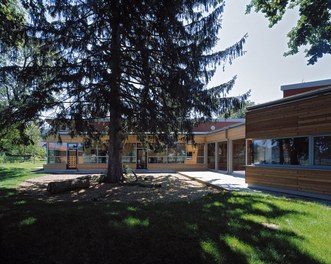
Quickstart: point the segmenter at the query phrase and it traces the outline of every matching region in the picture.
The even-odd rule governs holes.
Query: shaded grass
[[[11,189],[16,188],[18,184],[19,184],[25,180],[36,177],[44,176],[44,174],[37,174],[36,172],[40,169],[42,168],[43,162],[34,162],[36,163],[28,162],[24,162],[22,163],[12,163],[0,164],[0,188],[4,188]]]
[[[302,263],[331,263],[330,245],[331,223],[331,209],[323,205],[257,194],[239,193],[234,192],[211,195],[190,203],[182,202],[167,204],[81,203],[64,203],[50,204],[17,196],[1,196],[0,229],[0,259],[5,263]],[[273,223],[277,228],[266,227],[263,223]]]
[[[221,192],[190,202],[179,202],[166,204],[106,203],[83,202],[79,203],[57,203],[51,204],[16,194],[14,186],[27,177],[36,176],[31,166],[23,165],[27,167],[2,167],[0,183],[7,182],[0,190],[0,255],[1,263],[148,263],[318,263],[331,263],[331,208],[320,204],[255,193]]]

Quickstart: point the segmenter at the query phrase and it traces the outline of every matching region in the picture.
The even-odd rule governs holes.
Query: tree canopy
[[[14,125],[8,128],[6,128],[7,132],[0,138],[0,155],[15,156],[27,156],[43,158],[45,157],[45,150],[41,144],[41,138],[40,131],[37,125],[33,122],[28,124],[23,134],[19,129],[17,129]]]
[[[24,13],[20,8],[19,4],[17,0],[2,0],[0,4],[0,37],[2,44],[11,44],[16,43],[20,40],[22,36],[20,33],[22,33],[21,29],[25,20]]]
[[[143,139],[147,132],[154,135],[156,139],[166,141],[175,140],[179,134],[190,135],[194,122],[203,118],[210,118],[232,108],[240,108],[247,97],[248,93],[235,97],[225,97],[234,84],[235,78],[225,83],[211,88],[206,88],[208,83],[214,74],[217,66],[232,60],[241,55],[246,36],[241,37],[233,46],[221,51],[213,51],[218,39],[218,33],[221,26],[221,17],[224,7],[223,1],[215,0],[200,1],[186,0],[144,0],[140,1],[126,0],[109,1],[103,0],[54,0],[34,1],[22,0],[21,2],[29,18],[22,29],[24,33],[24,47],[36,47],[23,63],[15,63],[2,67],[0,73],[5,77],[11,71],[21,87],[28,87],[20,95],[20,99],[1,109],[0,125],[6,126],[10,123],[20,123],[52,112],[52,127],[54,134],[64,123],[69,127],[73,135],[89,131],[92,136],[97,132],[90,121],[99,118],[107,118],[109,122],[109,159],[107,180],[115,182],[119,181],[122,173],[121,151],[125,132],[135,132]]]
[[[289,51],[286,52],[285,55],[292,55],[298,53],[300,47],[308,47],[305,51],[308,60],[308,64],[313,64],[317,62],[319,58],[320,58],[327,54],[331,54],[331,0],[267,0],[269,1],[261,0],[252,0],[247,10],[249,13],[253,7],[256,12],[262,12],[269,21],[271,27],[281,20],[286,11],[293,8],[298,7],[300,16],[297,24],[287,35],[289,39],[288,44]]]
[[[220,115],[220,118],[245,118],[246,116],[247,108],[255,105],[255,102],[253,102],[249,100],[248,100],[244,103],[243,103],[242,107],[236,110],[230,109],[226,112],[224,114]]]

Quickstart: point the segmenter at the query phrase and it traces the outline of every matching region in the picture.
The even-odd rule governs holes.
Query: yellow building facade
[[[174,171],[187,170],[204,170],[208,169],[219,170],[230,172],[234,170],[243,170],[246,162],[245,158],[246,156],[245,127],[244,120],[240,119],[231,119],[206,123],[194,129],[194,143],[183,140],[179,140],[171,145],[161,147],[153,142],[153,138],[147,136],[147,143],[143,145],[138,139],[137,135],[128,135],[124,143],[122,160],[123,164],[133,169]],[[47,164],[43,165],[46,171],[84,171],[88,170],[101,172],[107,170],[108,156],[108,137],[101,138],[99,141],[86,141],[83,136],[75,137],[71,137],[65,130],[60,133],[62,143],[58,142],[58,137],[49,137],[45,140],[47,149]]]

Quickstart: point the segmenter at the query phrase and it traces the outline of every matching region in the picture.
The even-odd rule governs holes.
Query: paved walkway
[[[220,172],[206,171],[181,171],[178,173],[208,184],[217,186],[224,189],[234,191],[232,190],[241,191],[250,191],[252,190],[248,188],[248,186],[245,182],[245,172],[243,171],[234,172],[234,173],[230,175],[225,173]]]
[[[220,172],[208,171],[180,171],[178,173],[191,178],[207,184],[216,186],[226,190],[233,191],[238,191],[259,192],[270,193],[276,195],[285,196],[291,198],[297,198],[311,201],[315,201],[331,206],[331,196],[327,195],[322,195],[310,193],[299,192],[287,190],[279,188],[278,189],[265,187],[261,186],[250,186],[250,189],[245,182],[245,171],[236,171],[230,175],[225,173]]]

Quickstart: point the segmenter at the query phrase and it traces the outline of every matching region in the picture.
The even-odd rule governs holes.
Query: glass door
[[[137,153],[136,168],[139,169],[147,169],[147,153],[145,149],[137,149]]]
[[[68,143],[67,163],[67,168],[70,169],[77,169],[77,148],[78,144]]]

